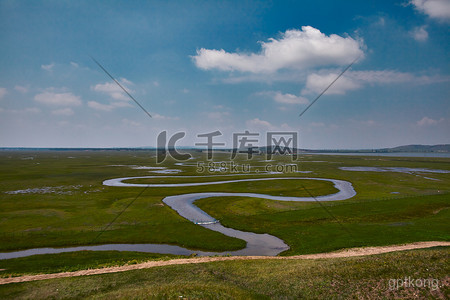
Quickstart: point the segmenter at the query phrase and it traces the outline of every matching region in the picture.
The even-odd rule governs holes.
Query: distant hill
[[[367,149],[351,150],[353,149],[327,150],[317,150],[299,149],[300,152],[327,153],[391,153],[398,152],[396,153],[404,152],[402,153],[409,152],[407,153],[416,152],[425,153],[427,152],[450,153],[450,144],[441,144],[439,145],[409,145],[399,146],[391,148]]]
[[[450,144],[441,144],[439,145],[407,145],[390,148],[366,149],[320,149],[316,150],[308,149],[293,149],[295,153],[295,151],[301,152],[318,153],[391,153],[398,152],[396,153],[404,152],[402,153],[409,152],[407,153],[413,152],[428,153],[426,152],[443,153],[450,153]],[[268,147],[263,147],[259,148],[263,153],[267,151]]]
[[[445,153],[450,152],[450,144],[443,144],[439,145],[410,145],[400,146],[392,148],[386,148],[386,151],[391,152],[447,152]]]
[[[438,145],[407,145],[390,148],[368,149],[321,149],[317,150],[307,149],[301,149],[293,148],[292,152],[326,153],[371,153],[416,152],[424,153],[425,152],[446,153],[450,153],[450,144],[442,144]],[[0,151],[67,151],[134,151],[138,150],[145,151],[156,151],[156,148],[151,147],[109,148],[37,148],[15,147],[0,147]],[[180,149],[203,152],[207,150],[198,148],[181,146],[177,149]],[[269,147],[265,146],[266,147],[253,148],[263,153],[267,153]],[[218,148],[213,151],[226,152],[230,152],[234,150],[229,148],[228,149]],[[285,147],[279,147],[284,151],[290,152]],[[244,148],[242,149],[234,149],[237,150],[247,150]]]

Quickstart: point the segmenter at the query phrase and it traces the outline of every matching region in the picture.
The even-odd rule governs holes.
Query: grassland
[[[0,263],[2,271],[0,271],[0,277],[11,277],[36,274],[45,274],[65,272],[108,267],[113,266],[119,266],[127,264],[135,264],[152,260],[165,260],[185,257],[167,254],[161,254],[123,251],[79,251],[77,252],[72,252],[56,254],[45,254],[11,259],[1,260]]]
[[[448,275],[450,271],[449,256],[450,252],[449,248],[435,248],[426,250],[418,250],[355,258],[326,259],[316,260],[266,260],[217,262],[192,265],[179,265],[92,276],[65,278],[0,286],[0,298],[7,299],[81,298],[110,299],[140,299],[144,298],[169,299],[181,298],[196,299],[314,299],[347,299],[354,298],[387,299],[397,298],[448,299],[450,292]],[[392,284],[396,279],[403,279],[408,276],[413,280],[434,280],[439,284],[424,286],[396,286]]]
[[[223,173],[196,173],[195,161],[207,161],[201,154],[195,154],[196,160],[187,161],[189,165],[175,165],[174,161],[167,160],[162,166],[183,171],[176,175],[205,176],[196,178],[169,178],[164,174],[152,173],[145,169],[134,169],[133,166],[154,166],[154,153],[147,151],[11,152],[0,152],[0,252],[30,248],[119,243],[159,243],[179,245],[193,249],[212,251],[229,251],[245,247],[244,242],[192,224],[161,202],[165,196],[187,193],[212,191],[223,192],[250,192],[289,196],[308,196],[308,192],[301,188],[298,180],[279,180],[259,182],[244,182],[205,186],[174,188],[148,188],[100,238],[94,239],[101,230],[141,192],[142,188],[102,186],[103,180],[114,178],[155,175],[159,178],[131,180],[135,182],[164,183],[194,182],[272,177],[315,177],[339,179],[351,181],[358,194],[350,200],[322,203],[333,217],[317,203],[296,203],[237,197],[202,199],[195,203],[226,226],[247,231],[267,232],[283,239],[291,248],[285,255],[330,251],[350,247],[393,244],[429,240],[450,240],[448,220],[450,216],[450,174],[437,173],[421,174],[410,174],[394,172],[361,172],[343,171],[338,167],[367,166],[424,168],[450,170],[450,158],[415,158],[305,155],[297,162],[298,170],[312,173],[260,174],[239,175],[227,172],[225,177],[206,177]],[[331,183],[306,180],[299,181],[311,193],[318,196],[336,192]],[[94,255],[105,256],[97,261],[86,257],[87,266],[92,267],[123,262],[140,258],[138,254],[129,255],[118,261],[105,251]],[[10,268],[10,272],[40,272],[36,261],[30,258],[25,269],[13,271],[13,263],[0,260],[0,268]],[[262,166],[268,162],[237,160],[237,164],[249,163],[253,166]],[[290,157],[278,157],[276,163],[291,163]],[[222,153],[216,160],[227,160],[230,156]],[[74,258],[72,266],[81,265]],[[72,268],[68,259],[66,267]],[[21,194],[16,191],[29,189]]]
[[[221,221],[224,226],[259,233],[269,233],[282,239],[292,248],[282,254],[287,255],[326,252],[349,247],[372,246],[406,243],[417,241],[436,240],[450,240],[449,223],[450,216],[449,205],[449,194],[386,199],[344,201],[324,203],[326,210],[316,203],[293,203],[275,202],[262,199],[236,197],[231,200],[218,198],[202,199],[196,202],[199,207]]]

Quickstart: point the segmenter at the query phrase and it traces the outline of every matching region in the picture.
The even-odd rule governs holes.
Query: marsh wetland
[[[173,258],[172,254],[183,255],[279,255],[283,256],[327,252],[351,247],[378,246],[425,241],[449,241],[450,158],[302,155],[294,162],[297,166],[296,173],[255,172],[234,174],[230,172],[197,173],[197,162],[207,161],[203,153],[195,153],[194,159],[184,163],[169,160],[160,165],[156,165],[153,151],[37,151],[33,152],[1,151],[0,156],[1,179],[0,184],[0,225],[1,245],[0,275],[4,277],[115,265],[121,265],[136,261]],[[275,252],[261,250],[264,239],[252,246],[251,241],[232,232],[265,237],[277,241]],[[40,248],[68,249],[75,252],[12,258],[11,253],[26,253]],[[292,164],[291,157],[278,155],[270,164]],[[269,163],[258,157],[252,161],[240,160],[236,162],[259,166]],[[214,158],[221,162],[227,159],[227,154],[220,153]],[[261,253],[245,252],[251,248]],[[179,251],[166,251],[171,247]],[[99,251],[79,251],[75,250],[103,250]]]

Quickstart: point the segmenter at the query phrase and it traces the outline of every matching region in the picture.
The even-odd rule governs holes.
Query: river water
[[[339,191],[334,194],[315,197],[289,197],[252,193],[234,193],[212,192],[183,194],[165,197],[162,201],[176,211],[181,216],[203,227],[226,235],[244,240],[247,244],[245,248],[237,251],[219,252],[212,252],[198,251],[172,245],[158,244],[107,244],[103,245],[57,248],[38,248],[4,253],[0,253],[0,259],[23,257],[38,254],[48,254],[87,250],[96,251],[106,251],[110,250],[125,251],[132,251],[182,255],[189,255],[195,253],[200,256],[221,255],[262,255],[273,256],[289,249],[283,240],[268,234],[260,234],[242,231],[225,227],[219,222],[196,206],[194,202],[199,199],[217,197],[230,197],[234,196],[247,197],[253,197],[281,201],[331,201],[344,200],[353,197],[356,193],[351,183],[346,181],[333,179],[289,177],[279,178],[259,178],[202,182],[167,184],[143,184],[125,183],[124,181],[132,179],[157,178],[170,177],[194,178],[198,176],[143,176],[139,177],[126,177],[106,180],[102,183],[106,186],[121,187],[180,187],[210,185],[254,181],[289,180],[316,180],[332,182]]]

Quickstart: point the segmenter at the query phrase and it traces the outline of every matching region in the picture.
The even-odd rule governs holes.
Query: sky
[[[259,133],[259,146],[265,145],[266,132],[298,132],[299,148],[318,149],[368,149],[413,144],[450,144],[450,0],[242,1],[22,1],[0,0],[0,147],[129,147],[156,146],[157,136],[165,130],[169,137],[178,132],[187,133],[176,145],[193,146],[206,140],[197,135],[218,131],[222,134],[213,140],[231,148],[233,133]],[[355,59],[350,69],[299,118],[300,113]],[[152,115],[151,119],[91,58],[95,59]]]

